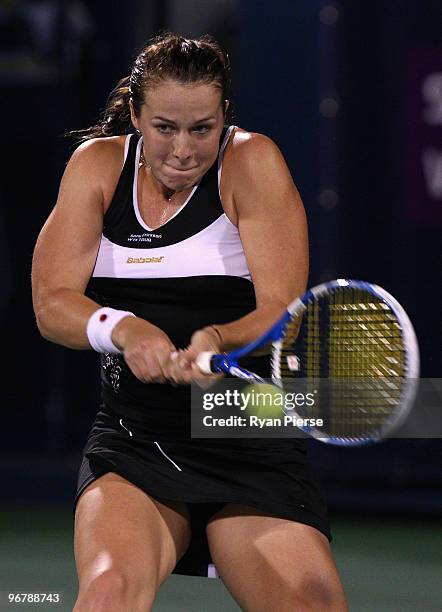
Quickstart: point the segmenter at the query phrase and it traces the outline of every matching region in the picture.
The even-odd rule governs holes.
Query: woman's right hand
[[[171,353],[177,350],[167,335],[161,329],[138,317],[124,317],[115,327],[112,332],[112,340],[117,347],[123,351],[125,360],[132,373],[143,383],[163,383],[167,381],[166,372],[171,360]]]

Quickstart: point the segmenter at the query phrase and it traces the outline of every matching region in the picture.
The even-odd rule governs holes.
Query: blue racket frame
[[[264,334],[251,343],[239,349],[223,354],[201,353],[196,362],[205,373],[228,373],[234,376],[251,382],[264,383],[269,382],[256,374],[240,366],[238,362],[241,358],[272,342],[272,351],[279,351],[285,327],[294,316],[301,315],[307,308],[309,302],[335,289],[346,287],[368,291],[388,305],[400,323],[404,339],[403,343],[406,353],[406,378],[409,384],[404,384],[404,390],[401,400],[401,408],[379,434],[371,438],[363,437],[351,437],[343,438],[331,436],[324,438],[323,433],[311,427],[299,427],[303,432],[319,440],[331,444],[343,446],[366,444],[376,442],[385,437],[405,420],[411,408],[415,396],[419,374],[419,348],[413,327],[404,309],[394,297],[382,288],[363,280],[345,279],[337,279],[317,286],[310,289],[302,296],[293,301],[279,320]],[[280,370],[273,368],[272,381],[278,387],[283,388]]]

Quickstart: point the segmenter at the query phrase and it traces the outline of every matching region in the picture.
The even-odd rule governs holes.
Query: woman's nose
[[[185,161],[189,159],[192,155],[192,149],[191,144],[189,139],[186,135],[182,135],[178,134],[175,138],[173,142],[173,148],[172,152],[175,158],[181,161]]]

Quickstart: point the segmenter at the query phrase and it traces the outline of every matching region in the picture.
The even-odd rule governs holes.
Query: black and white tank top
[[[208,325],[228,323],[245,315],[256,308],[254,288],[237,227],[232,224],[224,212],[220,197],[220,183],[224,150],[234,126],[224,129],[221,137],[218,158],[192,191],[182,206],[165,224],[156,229],[149,228],[142,217],[138,206],[137,185],[142,138],[135,135],[127,135],[124,164],[114,196],[105,216],[102,236],[94,269],[88,284],[86,294],[102,305],[131,311],[162,329],[170,338],[177,348],[186,348],[193,332]],[[166,390],[166,385],[146,385],[137,380],[127,367],[122,356],[102,355],[104,400],[132,405],[158,399]]]

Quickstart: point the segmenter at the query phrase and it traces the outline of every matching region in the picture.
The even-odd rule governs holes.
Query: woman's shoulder
[[[98,138],[91,138],[81,143],[73,152],[72,159],[77,159],[81,158],[86,161],[100,163],[107,163],[113,160],[117,160],[124,155],[124,148],[126,140],[126,134],[117,136]]]
[[[282,160],[282,155],[280,150],[276,143],[268,136],[264,134],[256,132],[251,132],[239,127],[235,126],[227,144],[224,157],[226,165],[233,174],[237,173],[242,174],[245,170],[249,169],[253,172],[265,165],[274,163],[276,168]]]
[[[261,133],[248,131],[235,125],[226,148],[226,155],[229,151],[232,158],[235,158],[235,162],[246,161],[250,159],[251,161],[266,158],[279,152],[277,144],[268,136]]]
[[[96,138],[88,139],[77,146],[68,162],[68,166],[76,168],[90,175],[107,176],[112,175],[113,171],[120,173],[124,156],[125,136],[112,136],[114,137]]]
[[[75,150],[68,164],[77,166],[78,170],[84,177],[88,176],[94,182],[99,182],[104,197],[105,207],[110,201],[113,194],[122,170],[123,165],[126,135],[101,138],[95,138],[82,142]]]

